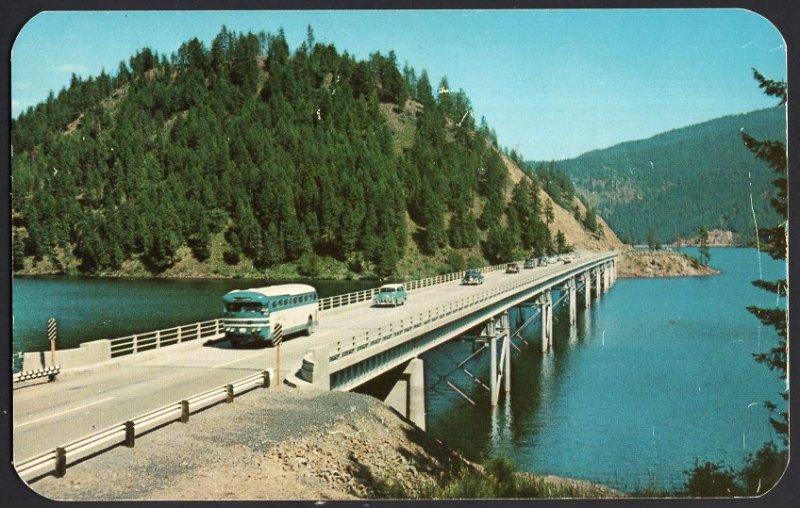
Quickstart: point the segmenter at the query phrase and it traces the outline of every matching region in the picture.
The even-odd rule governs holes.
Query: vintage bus
[[[260,343],[273,344],[273,334],[277,323],[282,325],[283,336],[303,331],[310,336],[318,320],[318,296],[314,287],[303,284],[287,284],[242,290],[233,290],[223,296],[223,327],[226,338],[234,348],[244,343]]]

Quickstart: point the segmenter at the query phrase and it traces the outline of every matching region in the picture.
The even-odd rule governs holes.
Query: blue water
[[[578,325],[571,335],[565,308],[556,318],[554,351],[542,358],[538,319],[524,332],[530,346],[512,354],[512,388],[510,401],[502,396],[498,407],[491,409],[488,392],[461,373],[448,378],[477,403],[473,406],[449,387],[440,378],[472,352],[468,343],[452,343],[425,356],[429,432],[473,459],[502,455],[513,460],[519,469],[603,482],[627,490],[640,489],[652,484],[661,488],[680,488],[686,478],[682,472],[693,467],[695,459],[720,461],[735,467],[772,436],[764,400],[780,401],[778,394],[785,386],[776,373],[752,360],[752,353],[766,351],[777,342],[777,332],[762,325],[744,309],[748,304],[775,306],[775,297],[750,285],[750,280],[759,278],[758,253],[751,249],[712,249],[712,265],[722,270],[722,275],[663,279],[622,279],[586,313],[580,300]],[[761,255],[764,278],[784,278],[784,265]],[[488,382],[488,367],[485,358],[467,366]],[[530,313],[510,312],[512,321],[519,321]]]
[[[775,306],[775,297],[749,284],[759,277],[759,258],[764,279],[785,278],[785,265],[749,249],[712,249],[711,264],[724,272],[717,276],[662,279],[622,279],[586,312],[580,300],[577,326],[571,332],[564,307],[556,316],[554,351],[542,358],[538,320],[523,331],[529,345],[512,355],[512,389],[510,400],[502,395],[498,407],[491,409],[488,392],[459,371],[445,378],[472,350],[468,342],[453,342],[425,355],[428,432],[473,459],[501,455],[511,458],[523,470],[600,481],[624,489],[642,488],[651,483],[663,488],[680,487],[695,460],[722,460],[735,467],[771,437],[764,400],[780,401],[778,394],[785,386],[772,371],[752,360],[752,353],[768,350],[778,339],[775,331],[762,325],[744,309],[748,305]],[[25,277],[13,279],[13,351],[47,349],[46,326],[48,316],[59,319],[59,348],[73,347],[84,341],[114,337],[220,317],[220,297],[229,290],[264,285],[258,280],[121,280],[53,277]],[[376,286],[376,282],[342,282],[314,281],[322,297]],[[487,354],[467,366],[488,381]],[[477,403],[474,407],[444,383],[448,379]],[[522,322],[531,312],[516,309],[509,313],[513,322]]]
[[[58,345],[60,349],[72,348],[83,342],[100,339],[107,339],[221,317],[222,307],[221,298],[227,291],[280,283],[282,281],[200,279],[186,280],[78,278],[48,276],[44,277],[14,277],[12,284],[13,352],[49,350],[46,332],[48,317],[56,318],[58,325]],[[378,286],[377,281],[310,281],[318,290],[320,298]]]

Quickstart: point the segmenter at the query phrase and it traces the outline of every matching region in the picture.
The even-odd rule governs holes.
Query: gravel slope
[[[349,499],[369,497],[393,482],[412,492],[447,471],[473,467],[458,455],[399,417],[390,409],[371,397],[352,393],[301,391],[280,388],[254,391],[237,398],[233,404],[221,404],[192,416],[187,424],[175,423],[137,439],[134,449],[119,447],[69,468],[64,478],[45,477],[29,485],[34,491],[48,498],[60,500],[118,500]]]

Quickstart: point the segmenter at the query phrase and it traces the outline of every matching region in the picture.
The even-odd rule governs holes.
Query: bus
[[[246,343],[262,343],[273,346],[273,333],[277,324],[282,325],[283,336],[303,331],[310,336],[318,322],[318,297],[315,287],[303,284],[286,284],[265,287],[231,291],[223,296],[223,316],[222,323],[226,338],[234,348]]]

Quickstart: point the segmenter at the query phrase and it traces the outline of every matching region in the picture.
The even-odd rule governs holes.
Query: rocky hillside
[[[659,250],[655,251],[647,250],[626,249],[618,259],[617,266],[617,274],[620,278],[697,276],[718,274],[720,272],[712,267],[700,265],[695,259],[686,254],[669,250]]]

